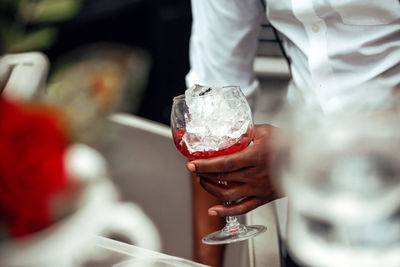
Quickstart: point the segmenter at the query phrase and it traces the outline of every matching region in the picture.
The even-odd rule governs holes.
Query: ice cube
[[[190,115],[186,117],[186,134],[182,137],[190,152],[203,151],[216,151],[230,146],[236,143],[241,136],[246,132],[252,120],[250,109],[246,100],[242,94],[236,95],[232,92],[232,88],[196,85],[186,90],[185,95],[186,102]]]

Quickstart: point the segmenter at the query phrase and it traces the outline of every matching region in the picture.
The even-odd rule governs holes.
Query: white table
[[[160,259],[163,261],[163,265],[153,265],[156,266],[165,266],[198,267],[207,266],[200,264],[182,258],[176,257],[142,248],[125,243],[116,241],[115,240],[99,236],[94,236],[92,240],[88,243],[90,258],[82,267],[104,267],[117,265],[126,262],[128,266],[142,266],[138,263],[143,262],[148,263],[150,259]],[[150,264],[149,266],[154,266]]]

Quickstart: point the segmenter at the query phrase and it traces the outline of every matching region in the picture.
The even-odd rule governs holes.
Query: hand
[[[264,124],[255,126],[255,136],[252,144],[242,151],[229,155],[207,159],[201,159],[192,161],[187,163],[188,170],[197,174],[200,178],[200,184],[206,191],[224,202],[232,202],[239,201],[228,206],[220,205],[213,206],[208,209],[208,214],[212,216],[232,216],[246,213],[262,205],[281,197],[277,189],[277,160],[281,147],[280,137],[283,136],[281,130],[270,125]],[[228,186],[218,183],[218,181],[224,181],[228,182]]]

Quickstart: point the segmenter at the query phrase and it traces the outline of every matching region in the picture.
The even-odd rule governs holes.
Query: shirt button
[[[321,27],[317,24],[319,23],[313,23],[311,29],[312,27],[312,31],[315,33],[319,32],[320,28]]]

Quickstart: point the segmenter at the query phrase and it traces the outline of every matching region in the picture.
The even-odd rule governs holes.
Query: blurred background
[[[43,52],[49,60],[50,66],[45,88],[45,98],[59,106],[65,106],[66,111],[72,118],[76,128],[75,141],[85,143],[96,149],[105,160],[108,172],[100,174],[111,180],[117,189],[120,201],[137,204],[154,224],[160,236],[160,247],[149,247],[167,254],[189,259],[193,258],[192,239],[191,196],[189,176],[184,166],[185,160],[175,148],[170,134],[169,120],[172,97],[185,92],[185,76],[189,69],[188,48],[191,26],[190,0],[1,0],[0,5],[0,55],[38,51]],[[260,26],[259,48],[253,68],[261,82],[261,92],[255,103],[254,116],[256,123],[272,122],[276,113],[283,103],[290,74],[275,33],[266,19]],[[226,266],[243,266],[239,260],[242,247],[233,245],[228,252]],[[114,111],[125,112],[122,116],[117,115],[92,127],[97,114],[108,115]],[[122,241],[137,244],[116,230],[106,236]],[[104,212],[99,218],[107,217],[113,219],[110,226],[124,220]],[[144,222],[136,228],[129,226],[133,231],[140,232]],[[94,97],[81,92],[94,92]],[[96,209],[103,209],[101,204]]]
[[[170,108],[172,97],[184,92],[185,88],[184,77],[189,70],[188,49],[191,25],[190,1],[184,0],[63,0],[56,1],[48,0],[5,0],[0,2],[0,22],[2,26],[0,30],[0,54],[23,52],[36,50],[44,52],[49,58],[51,66],[49,80],[61,69],[73,64],[76,57],[94,50],[105,43],[143,50],[146,55],[147,68],[144,80],[141,85],[135,88],[135,95],[126,111],[164,124],[169,125]],[[262,96],[258,99],[257,112],[269,112],[280,104],[280,99],[284,94],[289,75],[287,65],[273,31],[266,19],[260,26],[262,30],[260,35],[258,55],[254,66],[255,70],[261,81],[262,89]],[[256,114],[256,120],[260,114]]]
[[[5,0],[0,3],[1,28],[0,33],[0,54],[38,50],[43,52],[49,57],[52,67],[49,78],[72,59],[66,60],[66,55],[76,53],[86,47],[106,43],[117,44],[143,50],[148,56],[149,67],[145,84],[135,90],[141,90],[137,96],[141,99],[129,108],[131,112],[147,118],[169,124],[169,111],[168,107],[173,96],[181,93],[185,90],[184,77],[188,70],[188,43],[191,25],[190,2],[183,0],[68,0],[54,1],[50,0],[30,1],[23,1]]]

